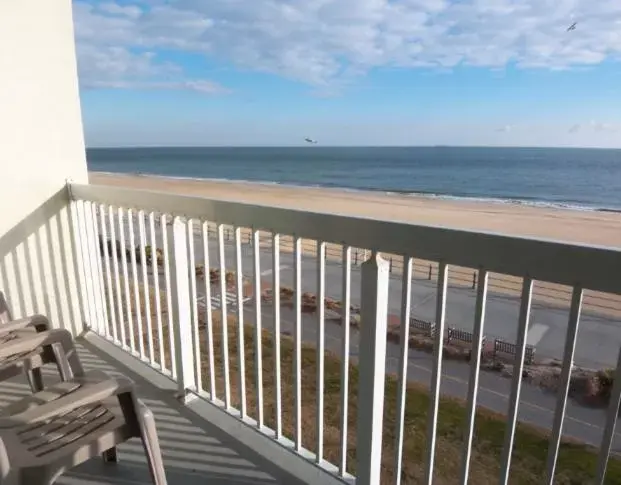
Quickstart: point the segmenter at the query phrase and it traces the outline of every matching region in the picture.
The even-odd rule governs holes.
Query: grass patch
[[[465,402],[456,399],[442,398],[439,410],[434,484],[452,484],[459,480],[466,416]],[[407,389],[402,482],[410,484],[424,483],[427,438],[426,434],[429,393],[427,388],[411,382]],[[500,462],[505,430],[505,416],[481,409],[477,413],[469,482],[476,485],[497,484],[500,471]],[[543,480],[548,446],[548,432],[519,423],[516,433],[512,462],[510,483],[539,485]],[[257,419],[255,372],[255,332],[252,326],[244,326],[244,348],[238,347],[238,326],[233,316],[227,323],[232,406],[239,407],[241,402],[239,373],[240,355],[244,356],[247,413]],[[326,352],[324,391],[324,459],[337,464],[340,459],[340,416],[341,360],[336,356]],[[555,485],[575,485],[592,483],[598,451],[586,445],[564,441],[559,454]],[[316,407],[317,393],[317,355],[314,347],[303,345],[302,350],[302,443],[305,448],[315,451],[317,423]],[[382,469],[382,483],[391,483],[394,479],[396,402],[397,398],[397,380],[389,374],[386,379],[384,417]],[[294,428],[294,346],[291,337],[281,336],[282,433],[293,439]],[[261,370],[264,398],[264,416],[266,424],[273,428],[275,424],[275,379],[274,336],[264,330],[261,339],[263,365]],[[348,471],[355,474],[356,467],[355,452],[357,407],[359,376],[357,365],[350,365],[347,453]],[[223,350],[222,325],[218,313],[214,311],[213,325],[216,396],[224,400]],[[199,335],[202,355],[202,380],[204,389],[209,389],[209,372],[207,359],[205,314],[201,311]],[[163,352],[164,359],[170,366],[170,350],[168,346],[169,327],[164,295],[161,295],[164,349],[159,348],[155,337],[153,344],[156,358]],[[621,484],[621,461],[613,456],[609,463],[606,484]],[[156,321],[154,300],[156,296],[150,292],[152,320]],[[145,331],[142,338],[146,347],[148,339]],[[130,310],[135,317],[135,307]],[[143,309],[145,300],[141,298]]]

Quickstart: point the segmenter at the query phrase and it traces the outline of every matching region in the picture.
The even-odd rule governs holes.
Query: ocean
[[[90,171],[151,175],[198,179],[248,181],[265,183],[375,191],[445,198],[465,198],[508,203],[566,207],[575,209],[621,211],[621,150],[553,148],[394,147],[325,147],[309,145],[305,147],[261,148],[242,147],[228,148],[213,147],[203,148],[92,148],[87,150],[88,166]]]

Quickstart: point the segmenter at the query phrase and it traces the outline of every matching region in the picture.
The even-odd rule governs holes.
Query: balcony
[[[611,385],[605,402],[597,409],[583,407],[570,398],[575,393],[574,364],[621,368],[618,341],[598,342],[597,352],[580,341],[592,339],[591,325],[613,326],[621,313],[621,254],[618,250],[259,206],[178,195],[71,183],[2,238],[0,277],[16,317],[33,312],[44,313],[80,338],[84,363],[131,375],[157,417],[170,483],[192,480],[217,483],[467,483],[579,483],[620,483],[619,439],[615,428],[621,393],[621,379]],[[146,469],[131,458],[135,445],[128,444],[115,470],[94,461],[64,477],[65,483],[89,481],[107,483],[147,483]],[[563,319],[557,344],[542,349],[532,344],[537,324]],[[545,367],[554,383],[554,394],[522,381]],[[3,396],[16,396],[27,389],[21,382],[4,383]]]

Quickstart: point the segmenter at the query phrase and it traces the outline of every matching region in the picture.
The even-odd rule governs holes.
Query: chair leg
[[[67,381],[74,377],[71,367],[67,359],[67,357],[61,345],[56,343],[51,346],[54,356],[59,375],[62,381]]]
[[[27,371],[26,373],[29,384],[33,393],[39,392],[43,390],[44,386],[41,368],[38,367]]]
[[[103,452],[102,455],[104,462],[109,463],[118,463],[118,456],[117,449],[118,448],[114,447]]]
[[[158,438],[155,421],[152,411],[143,404],[139,404],[137,411],[137,415],[141,432],[141,437],[146,456],[154,485],[166,485],[167,481]]]

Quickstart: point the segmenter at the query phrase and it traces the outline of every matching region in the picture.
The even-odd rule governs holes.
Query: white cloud
[[[231,91],[216,83],[205,80],[169,81],[164,81],[160,82],[156,81],[151,82],[147,81],[108,81],[104,80],[91,82],[87,87],[96,88],[135,89],[144,90],[186,90],[209,94],[225,94]]]
[[[568,129],[568,133],[574,134],[580,132],[603,133],[617,133],[621,128],[619,125],[592,120],[587,123],[578,123],[573,125]]]
[[[108,13],[112,15],[116,15],[128,17],[133,18],[138,18],[142,14],[142,10],[139,6],[135,5],[129,5],[125,6],[110,2],[111,3],[106,3],[100,4],[98,8],[103,12]]]
[[[113,80],[128,81],[170,73],[172,66],[164,64],[155,54],[145,59],[145,54],[163,49],[193,53],[231,62],[242,68],[273,73],[317,87],[333,86],[371,69],[383,66],[445,68],[466,65],[501,69],[509,64],[524,68],[566,69],[571,67],[597,64],[607,59],[618,61],[621,57],[621,2],[616,0],[418,0],[179,0],[168,4],[155,0],[120,4],[109,2],[94,6],[82,1],[74,3],[76,34],[79,45],[81,74],[90,80],[111,75],[100,66],[113,65],[116,70]],[[565,31],[573,21],[578,21],[575,31]]]

